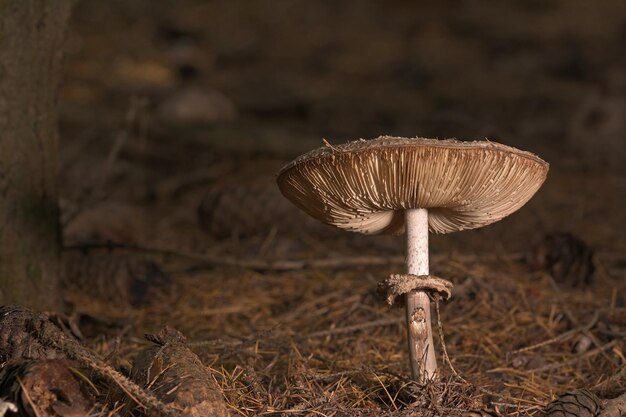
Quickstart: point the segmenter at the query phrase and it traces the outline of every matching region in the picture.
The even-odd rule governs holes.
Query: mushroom
[[[411,369],[413,379],[423,381],[437,377],[437,368],[432,335],[429,291],[449,294],[451,283],[429,275],[428,232],[442,234],[481,227],[500,220],[523,206],[541,186],[550,166],[534,154],[489,141],[465,141],[383,136],[372,140],[360,140],[336,146],[328,144],[299,157],[281,169],[277,176],[277,182],[282,194],[298,207],[316,219],[339,228],[367,234],[400,234],[407,230],[407,275],[393,275],[386,283],[392,290],[390,301],[397,295],[404,294]]]

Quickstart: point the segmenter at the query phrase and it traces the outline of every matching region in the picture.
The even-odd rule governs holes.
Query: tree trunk
[[[57,194],[58,133],[57,128],[57,95],[61,72],[63,40],[73,0],[0,0],[0,304],[19,304],[38,309],[53,309],[59,307],[60,301],[58,272],[60,241]]]

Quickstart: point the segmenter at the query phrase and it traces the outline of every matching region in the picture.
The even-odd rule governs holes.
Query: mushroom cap
[[[464,141],[382,136],[371,140],[360,140],[336,146],[327,145],[300,156],[282,168],[277,177],[277,183],[283,195],[308,214],[325,223],[347,230],[369,234],[398,234],[404,231],[404,210],[414,208],[429,209],[429,231],[441,234],[481,227],[500,220],[523,206],[541,186],[547,175],[549,164],[532,153],[489,141],[462,142]]]

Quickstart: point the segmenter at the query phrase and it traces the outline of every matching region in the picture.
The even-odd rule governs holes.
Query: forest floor
[[[557,0],[534,2],[440,2],[421,7],[405,1],[365,1],[357,8],[348,2],[306,1],[247,2],[149,1],[79,2],[69,34],[65,81],[62,90],[62,195],[66,308],[87,345],[119,370],[128,371],[140,351],[150,345],[143,334],[155,334],[166,324],[183,333],[194,352],[211,371],[232,415],[455,415],[473,409],[491,410],[495,415],[538,416],[546,404],[565,391],[586,387],[601,398],[612,398],[626,391],[626,180],[624,142],[626,8],[621,0],[594,3]],[[439,355],[442,383],[424,387],[410,381],[402,310],[387,307],[376,294],[377,282],[403,269],[404,238],[356,235],[319,225],[300,214],[277,190],[273,175],[296,155],[322,145],[322,137],[333,143],[382,135],[491,139],[537,153],[552,164],[547,182],[530,203],[508,218],[484,229],[431,237],[431,270],[456,284],[452,299],[440,306],[449,364]],[[591,251],[596,272],[587,270]]]

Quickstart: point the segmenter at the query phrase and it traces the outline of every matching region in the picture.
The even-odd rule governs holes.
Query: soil
[[[66,270],[66,309],[84,335],[83,343],[124,373],[129,370],[136,355],[151,344],[142,337],[167,324],[179,330],[211,373],[232,415],[459,415],[473,409],[508,416],[539,416],[549,402],[565,391],[584,387],[605,400],[626,392],[626,319],[626,151],[624,147],[626,96],[626,4],[622,0],[495,2],[324,1],[280,0],[270,2],[109,0],[78,2],[68,36],[65,79],[61,94],[62,200]],[[449,364],[438,356],[443,375],[441,383],[424,386],[411,382],[402,310],[389,308],[376,294],[377,283],[394,273],[402,273],[403,237],[356,235],[312,223],[280,196],[273,175],[294,157],[317,146],[384,135],[493,140],[534,152],[552,164],[547,182],[527,205],[505,220],[482,229],[431,238],[431,272],[454,282],[453,297],[440,307]],[[366,258],[389,261],[373,265],[358,262]],[[115,408],[103,397],[99,399],[103,411]],[[308,261],[280,269],[287,261]],[[333,267],[324,267],[319,260],[333,260]]]

